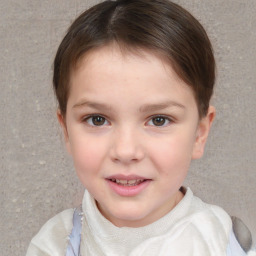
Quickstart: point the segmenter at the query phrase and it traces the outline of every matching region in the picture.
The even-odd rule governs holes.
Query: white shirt
[[[188,188],[183,199],[180,202],[172,211],[157,221],[149,225],[139,228],[117,227],[102,216],[97,207],[94,200],[86,190],[82,204],[84,215],[82,226],[81,243],[80,251],[82,256],[99,256],[103,255],[112,256],[168,256],[176,255],[189,256],[221,256],[227,255],[227,247],[232,227],[231,219],[225,211],[218,207],[204,203],[198,198],[193,195],[192,191]],[[65,255],[67,244],[67,238],[71,231],[72,225],[73,210],[69,209],[57,215],[48,221],[39,232],[32,240],[26,256],[61,256]]]

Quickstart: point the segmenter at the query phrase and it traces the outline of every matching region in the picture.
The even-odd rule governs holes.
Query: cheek
[[[72,156],[74,162],[75,168],[78,174],[79,178],[81,178],[85,176],[89,176],[95,174],[99,172],[101,168],[101,164],[103,163],[105,155],[105,148],[104,143],[97,143],[97,140],[93,139],[89,137],[82,137],[78,136],[74,138],[71,138],[70,143],[70,145]]]
[[[166,138],[160,142],[158,142],[158,146],[154,146],[154,152],[151,154],[154,162],[158,170],[163,172],[166,176],[173,175],[182,176],[186,174],[188,170],[192,156],[193,142],[190,136],[186,137],[185,133],[184,136],[175,136]]]

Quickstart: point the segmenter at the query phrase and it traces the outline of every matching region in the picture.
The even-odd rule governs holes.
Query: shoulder
[[[185,188],[186,206],[186,216],[190,221],[195,222],[200,221],[200,219],[207,220],[208,225],[209,224],[213,223],[215,227],[222,227],[224,228],[226,233],[229,234],[230,231],[232,227],[232,221],[230,217],[227,212],[220,207],[218,206],[206,203],[196,196],[193,193],[190,188]]]
[[[205,255],[225,255],[230,233],[232,229],[232,222],[230,216],[220,207],[203,202],[202,200],[192,194],[191,190],[188,189],[187,191],[190,195],[191,200],[189,202],[189,206],[187,210],[186,215],[182,221],[185,227],[181,235],[181,239],[188,237],[188,243],[192,246],[194,250],[205,251]],[[216,254],[212,254],[213,251]]]
[[[191,204],[191,221],[197,225],[194,225],[204,231],[207,226],[209,229],[209,226],[213,229],[217,230],[218,232],[222,232],[224,236],[228,237],[232,228],[232,221],[230,217],[227,212],[222,209],[221,207],[203,202],[199,197],[193,196],[193,198]],[[205,223],[205,228],[202,224],[204,221]]]
[[[194,196],[193,201],[194,206],[197,210],[191,216],[191,227],[192,233],[194,233],[196,237],[201,237],[205,247],[214,249],[213,251],[217,252],[218,250],[219,255],[223,255],[226,251],[227,245],[229,240],[229,236],[232,229],[232,221],[230,217],[222,208],[218,206],[205,203],[200,199]]]
[[[199,214],[210,220],[216,224],[219,223],[219,225],[224,227],[228,230],[229,232],[232,226],[232,222],[230,217],[226,211],[220,207],[215,205],[209,204],[204,202],[199,198],[195,196],[193,196],[192,204],[192,208],[195,213],[195,214]]]
[[[72,222],[74,210],[72,209],[67,209],[60,213],[55,216],[46,222],[37,234],[31,241],[26,256],[49,256],[47,255],[55,256],[64,255],[65,249],[67,246],[68,236],[71,231],[73,225]]]

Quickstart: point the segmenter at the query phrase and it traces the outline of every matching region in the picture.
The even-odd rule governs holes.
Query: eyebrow
[[[107,104],[92,102],[84,100],[81,101],[75,104],[72,108],[87,107],[93,108],[99,110],[103,110],[101,109],[107,110],[111,110],[111,106],[107,105]]]
[[[177,102],[173,101],[169,101],[160,103],[152,104],[146,104],[140,107],[139,111],[142,112],[146,112],[157,111],[171,107],[176,107],[180,108],[185,109],[185,106]]]
[[[176,107],[180,108],[185,109],[185,106],[177,102],[173,101],[166,101],[166,102],[147,104],[143,105],[139,108],[139,112],[149,112],[162,110],[171,107]],[[92,102],[84,100],[83,100],[80,102],[76,103],[73,107],[73,108],[88,107],[93,108],[99,110],[103,110],[101,109],[108,110],[112,110],[112,108],[110,105],[102,103]]]

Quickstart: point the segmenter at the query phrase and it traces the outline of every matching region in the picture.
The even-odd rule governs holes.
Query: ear
[[[60,125],[62,129],[64,137],[67,150],[70,155],[71,150],[70,152],[70,145],[68,133],[66,123],[65,117],[64,117],[59,109],[58,108],[57,114],[57,118]]]
[[[210,106],[208,110],[208,111],[207,115],[200,120],[197,129],[196,137],[195,141],[192,155],[192,159],[198,159],[202,157],[203,155],[205,146],[207,139],[211,126],[216,114],[216,111],[214,107],[212,106]]]

